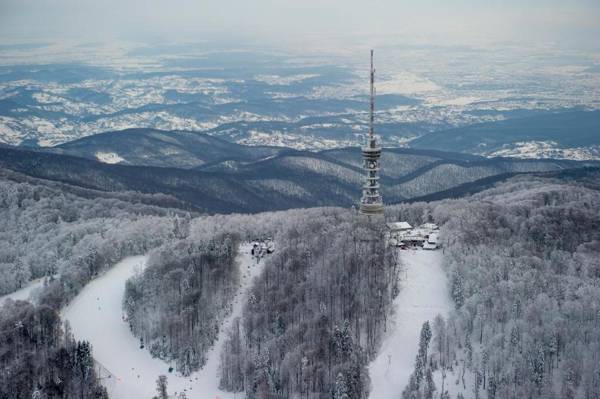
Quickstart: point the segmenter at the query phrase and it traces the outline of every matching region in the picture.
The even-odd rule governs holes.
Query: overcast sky
[[[170,41],[224,38],[237,40],[250,39],[282,43],[288,38],[295,40],[302,37],[308,42],[318,43],[319,37],[336,37],[350,42],[360,35],[401,35],[425,41],[445,41],[465,43],[487,41],[548,42],[584,48],[596,45],[600,36],[600,0],[423,0],[419,1],[395,0],[220,0],[216,1],[194,0],[0,0],[0,42],[43,41],[58,39],[111,40]]]

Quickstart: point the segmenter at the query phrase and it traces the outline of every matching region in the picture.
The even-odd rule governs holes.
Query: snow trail
[[[251,244],[242,244],[239,249],[237,260],[241,273],[240,288],[232,304],[232,311],[222,323],[216,343],[207,354],[207,362],[203,369],[184,377],[174,372],[168,373],[169,364],[151,356],[148,350],[139,348],[139,340],[131,333],[128,323],[122,320],[123,313],[121,305],[126,281],[145,266],[147,258],[143,256],[135,256],[124,259],[102,276],[89,283],[73,301],[62,312],[63,319],[69,320],[76,339],[89,341],[93,347],[95,359],[102,370],[102,383],[107,389],[111,399],[125,399],[152,398],[156,393],[156,378],[163,373],[168,379],[168,391],[171,396],[184,391],[188,398],[219,399],[235,398],[235,394],[222,392],[218,389],[220,354],[233,319],[241,315],[245,298],[255,276],[259,274],[264,263],[264,259],[258,263],[251,257]]]
[[[2,306],[6,300],[10,298],[15,301],[20,300],[26,301],[30,299],[33,292],[39,287],[43,286],[44,282],[44,278],[41,278],[28,282],[26,286],[18,290],[0,297],[0,306]]]
[[[429,319],[430,324],[437,314],[446,315],[451,308],[451,300],[448,292],[446,276],[441,266],[442,258],[442,251],[407,250],[401,252],[401,257],[404,263],[405,269],[402,273],[401,291],[393,304],[394,312],[381,348],[376,358],[369,364],[369,372],[371,380],[370,399],[398,399],[406,386],[413,370],[422,324]]]

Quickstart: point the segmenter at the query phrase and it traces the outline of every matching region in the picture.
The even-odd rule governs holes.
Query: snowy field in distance
[[[95,156],[98,160],[98,161],[109,164],[117,164],[124,161],[124,158],[123,158],[116,153],[112,152],[96,152]]]
[[[418,348],[420,332],[423,323],[428,320],[432,323],[434,318],[438,314],[445,316],[451,308],[451,301],[448,291],[446,275],[441,266],[442,258],[442,251],[409,250],[400,252],[406,270],[401,273],[401,280],[400,292],[394,301],[394,312],[381,348],[377,357],[369,366],[369,372],[371,380],[370,399],[396,399],[401,398],[402,391],[407,386],[410,375],[413,370]]]

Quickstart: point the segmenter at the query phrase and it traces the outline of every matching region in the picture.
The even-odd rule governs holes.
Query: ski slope
[[[245,244],[240,246],[238,262],[242,272],[241,286],[232,306],[232,310],[223,323],[216,343],[207,355],[207,362],[203,369],[187,377],[168,372],[169,364],[157,358],[152,358],[148,350],[139,348],[139,340],[132,335],[127,322],[122,319],[123,314],[121,304],[124,292],[125,282],[138,271],[143,269],[146,260],[144,256],[129,257],[120,262],[104,275],[89,283],[62,313],[63,318],[69,321],[76,339],[89,341],[93,345],[94,357],[98,364],[103,384],[107,389],[111,399],[125,399],[152,398],[156,393],[156,378],[162,374],[168,376],[168,391],[171,396],[185,391],[188,398],[212,399],[216,398],[225,399],[236,395],[218,391],[218,371],[220,354],[226,337],[226,332],[234,318],[241,315],[244,299],[254,277],[260,273],[265,260],[258,262],[250,255],[251,245]]]
[[[451,308],[451,300],[448,292],[446,276],[441,267],[442,251],[409,250],[400,252],[405,268],[402,274],[400,292],[398,296],[394,301],[394,313],[386,335],[383,341],[379,354],[369,366],[369,372],[371,380],[370,399],[398,399],[407,385],[414,366],[415,358],[417,354],[420,331],[423,323],[428,320],[432,323],[434,317],[438,314],[445,315]]]
[[[35,280],[31,281],[24,287],[18,290],[6,295],[0,297],[0,306],[2,306],[6,300],[10,298],[15,301],[20,300],[26,301],[30,299],[34,291],[39,287],[43,286],[44,282],[44,278],[40,278]]]

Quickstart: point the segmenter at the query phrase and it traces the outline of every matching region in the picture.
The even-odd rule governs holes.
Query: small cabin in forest
[[[439,228],[435,223],[426,223],[414,228],[408,222],[393,222],[385,224],[389,232],[389,244],[400,248],[401,249],[421,249],[434,250],[439,248],[438,240]]]

